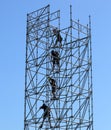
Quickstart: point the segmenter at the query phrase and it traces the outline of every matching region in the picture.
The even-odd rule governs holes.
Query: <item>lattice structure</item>
[[[91,21],[89,17],[89,23],[86,27],[78,22],[80,21],[74,21],[72,18],[72,8],[70,5],[70,26],[64,29],[60,29],[60,12],[59,10],[50,14],[50,5],[47,6],[42,8],[38,10],[31,13],[27,14],[27,25],[26,48],[26,59],[25,82],[25,104],[24,109],[25,107],[24,114],[24,130],[37,130],[41,129],[46,130],[44,129],[50,130],[48,129],[55,130],[93,130],[93,108],[92,99],[93,101],[92,92],[92,57],[91,52],[92,54],[91,43]],[[45,104],[45,107],[42,105]]]

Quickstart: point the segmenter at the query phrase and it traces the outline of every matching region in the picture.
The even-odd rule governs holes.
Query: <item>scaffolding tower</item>
[[[62,29],[60,27],[60,10],[50,13],[50,5],[48,5],[40,9],[31,13],[27,14],[27,24],[26,47],[26,58],[25,81],[25,86],[24,121],[24,130],[69,130],[93,130],[93,107],[92,84],[92,60],[91,37],[91,20],[89,16],[89,22],[86,26],[82,25],[79,21],[74,21],[72,18],[72,6],[70,6],[70,23],[69,27],[66,27]],[[42,106],[45,104],[45,107]]]

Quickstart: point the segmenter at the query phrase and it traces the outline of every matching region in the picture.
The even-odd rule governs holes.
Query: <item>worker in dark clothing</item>
[[[39,128],[42,128],[43,126],[43,124],[46,118],[48,118],[49,124],[50,122],[50,127],[53,127],[51,126],[50,115],[50,109],[44,102],[43,105],[39,108],[44,110],[43,119],[42,123]]]
[[[56,88],[57,90],[56,82],[53,78],[49,77],[48,78],[49,82],[52,88],[53,99],[56,99]]]
[[[54,70],[55,66],[56,63],[59,68],[59,66],[60,62],[59,64],[60,60],[59,53],[56,51],[52,50],[51,53],[51,57],[53,65],[52,70]]]
[[[56,29],[53,29],[53,32],[56,37],[55,45],[57,45],[58,41],[60,44],[61,47],[62,45],[62,38],[60,34],[60,31]]]

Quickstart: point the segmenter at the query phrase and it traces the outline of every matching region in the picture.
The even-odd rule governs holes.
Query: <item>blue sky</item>
[[[55,11],[59,9],[61,10],[61,19],[66,22],[66,26],[68,25],[69,11],[69,5],[72,4],[73,10],[73,19],[77,20],[79,19],[81,23],[86,24],[88,23],[88,16],[91,15],[92,21],[92,30],[93,64],[93,73],[94,107],[94,130],[111,130],[111,100],[110,102],[111,96],[111,88],[110,84],[111,78],[111,57],[110,59],[111,51],[111,1],[109,0],[15,0],[1,0],[0,3],[0,61],[0,130],[23,130],[24,110],[24,84],[25,78],[24,80],[25,70],[25,52],[26,30],[26,14],[33,11],[50,4],[51,8],[51,11]]]

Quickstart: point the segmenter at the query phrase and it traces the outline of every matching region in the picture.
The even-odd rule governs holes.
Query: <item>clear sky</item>
[[[88,23],[88,16],[91,15],[92,21],[92,33],[93,55],[93,72],[94,108],[94,130],[111,130],[111,88],[110,84],[111,78],[111,0],[0,0],[0,130],[23,130],[24,124],[24,84],[25,78],[24,80],[25,70],[25,58],[26,24],[26,14],[33,11],[50,4],[51,8],[51,11],[55,11],[59,9],[61,10],[61,21],[66,21],[66,25],[64,24],[66,26],[68,22],[69,14],[69,5],[72,4],[73,10],[73,19],[77,20],[79,19],[81,23],[86,24]]]

